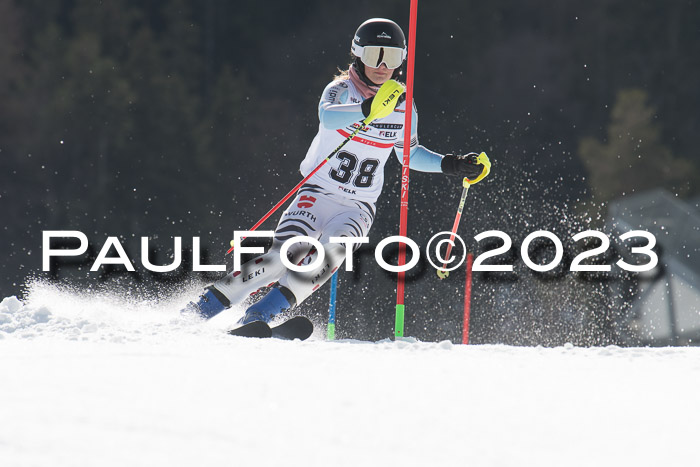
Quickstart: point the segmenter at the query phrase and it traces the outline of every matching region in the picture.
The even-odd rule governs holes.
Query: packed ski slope
[[[321,329],[309,342],[233,338],[221,332],[237,319],[233,312],[205,324],[180,318],[176,311],[186,295],[155,307],[110,295],[85,296],[48,285],[35,284],[24,303],[11,296],[0,303],[0,464],[4,466],[64,466],[327,465],[614,466],[696,465],[700,456],[696,448],[700,410],[700,348],[518,348],[502,346],[458,346],[450,343],[323,341]]]

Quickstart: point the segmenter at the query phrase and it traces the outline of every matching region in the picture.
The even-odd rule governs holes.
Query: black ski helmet
[[[371,83],[366,77],[362,58],[363,52],[365,47],[381,47],[393,49],[399,49],[401,52],[401,64],[405,61],[407,54],[406,40],[402,29],[392,20],[381,18],[373,18],[364,22],[358,27],[351,45],[351,55],[355,58],[354,63],[361,76],[366,82]],[[397,79],[401,74],[401,65],[394,69],[392,78]]]

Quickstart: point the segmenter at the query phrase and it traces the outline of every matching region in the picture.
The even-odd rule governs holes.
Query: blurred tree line
[[[355,29],[365,19],[376,16],[393,18],[407,30],[409,1],[355,2],[350,9],[335,2],[269,0],[265,2],[92,0],[0,0],[0,206],[2,211],[0,285],[2,296],[19,293],[24,278],[41,270],[41,230],[82,230],[99,248],[108,234],[137,245],[140,235],[161,238],[164,251],[174,236],[201,236],[216,263],[234,230],[249,227],[298,181],[298,165],[318,127],[316,108],[320,92],[336,71],[350,63],[349,46]],[[658,185],[682,195],[697,194],[700,96],[697,87],[700,65],[700,4],[694,0],[593,0],[584,4],[571,0],[496,1],[420,2],[417,38],[415,95],[420,117],[419,131],[422,144],[441,153],[486,150],[495,162],[493,176],[476,190],[465,215],[467,236],[492,227],[524,236],[534,228],[561,228],[569,210],[586,200],[603,201]],[[414,173],[411,184],[410,235],[419,239],[450,226],[460,187],[446,191],[443,178]],[[398,162],[387,166],[387,184],[374,234],[378,238],[398,231]],[[441,290],[432,286],[415,293],[429,304]],[[388,291],[367,294],[367,300],[394,296]],[[373,336],[387,335],[380,322]],[[446,209],[434,209],[437,198]]]

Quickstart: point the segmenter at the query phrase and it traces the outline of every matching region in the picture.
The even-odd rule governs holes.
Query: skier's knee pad
[[[301,272],[289,270],[280,280],[280,285],[285,287],[293,293],[298,304],[310,296],[317,289],[326,282],[343,262],[346,254],[344,245],[333,243],[327,243],[323,245],[325,254],[322,262],[318,262],[318,257],[316,253],[310,257],[312,263],[316,261],[319,265],[310,271]]]
[[[299,264],[313,249],[313,245],[306,242],[294,242],[286,249],[286,256],[288,261],[293,264]],[[270,251],[277,251],[279,255],[284,244],[282,241],[275,240]]]

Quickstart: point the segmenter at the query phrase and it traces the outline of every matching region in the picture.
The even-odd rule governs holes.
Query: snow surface
[[[188,293],[156,305],[107,294],[85,295],[51,285],[33,284],[24,303],[11,296],[0,303],[0,466],[86,466],[317,465],[622,466],[697,465],[700,455],[695,447],[700,430],[700,348],[577,348],[569,345],[557,348],[523,348],[493,345],[473,346],[408,341],[371,343],[354,341],[324,342],[322,326],[309,342],[233,338],[221,332],[236,321],[235,310],[206,323],[181,318],[177,312]]]

